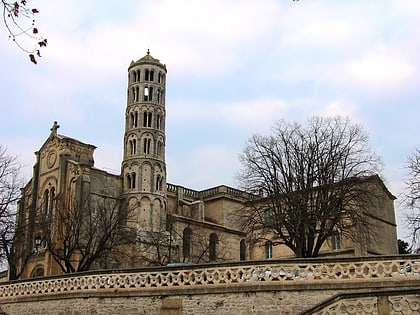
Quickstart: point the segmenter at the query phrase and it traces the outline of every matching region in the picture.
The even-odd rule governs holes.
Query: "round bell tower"
[[[126,200],[129,208],[134,214],[134,218],[129,220],[137,223],[138,228],[147,231],[157,231],[165,229],[166,215],[166,174],[165,151],[165,110],[166,66],[151,56],[148,50],[146,55],[137,61],[132,61],[128,69],[127,104],[125,118],[124,148],[122,165],[123,187],[123,196]]]

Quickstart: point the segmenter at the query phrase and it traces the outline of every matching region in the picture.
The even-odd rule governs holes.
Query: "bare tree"
[[[18,215],[17,204],[20,197],[20,189],[23,185],[23,180],[20,173],[21,166],[16,157],[8,155],[6,148],[0,145],[0,258],[3,263],[7,262],[9,270],[9,279],[18,279],[27,262],[32,255],[31,248],[20,251],[18,256],[17,253],[19,246],[22,242],[24,225],[26,224],[24,219]]]
[[[39,11],[35,8],[30,8],[28,5],[29,0],[11,1],[2,0],[1,2],[3,7],[3,22],[9,34],[9,37],[20,49],[28,54],[31,61],[35,64],[37,63],[37,57],[41,57],[40,50],[43,47],[47,46],[47,39],[42,38],[39,34],[39,30],[35,25],[35,16]]]
[[[148,231],[141,230],[139,231],[137,240],[140,246],[138,253],[138,258],[141,264],[154,265],[166,265],[171,262],[207,263],[214,261],[223,261],[228,254],[229,250],[224,241],[223,236],[200,229],[189,230],[191,233],[184,234],[177,229],[177,219],[170,215],[166,215],[165,223],[160,230]],[[181,244],[176,241],[180,240]]]
[[[51,254],[63,272],[67,273],[83,271],[89,270],[95,268],[102,268],[107,265],[106,259],[112,257],[113,249],[133,239],[132,231],[126,227],[126,212],[121,200],[108,197],[90,195],[83,199],[79,200],[71,196],[62,196],[57,198],[54,208],[51,214],[45,213],[41,213],[41,234],[46,248]]]
[[[308,120],[306,125],[281,121],[274,127],[272,135],[267,136],[255,135],[250,138],[240,157],[243,167],[237,178],[243,188],[257,197],[249,203],[249,208],[244,223],[246,227],[257,239],[270,241],[273,245],[284,244],[292,250],[297,257],[316,257],[324,243],[337,232],[358,241],[363,242],[369,232],[369,226],[366,214],[369,206],[375,199],[375,189],[369,189],[371,176],[380,170],[381,164],[379,157],[368,147],[368,137],[359,125],[352,124],[348,118],[335,117],[331,118],[312,117]]]
[[[420,149],[417,149],[413,154],[409,156],[407,161],[406,168],[408,171],[407,177],[405,181],[406,186],[406,190],[403,196],[403,203],[408,207],[408,213],[406,217],[408,226],[412,237],[412,247],[418,247],[413,251],[417,252],[420,251],[419,241],[420,235]]]

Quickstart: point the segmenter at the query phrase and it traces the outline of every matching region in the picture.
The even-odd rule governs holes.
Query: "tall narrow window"
[[[210,233],[209,244],[209,261],[215,261],[217,257],[217,251],[216,253],[217,247],[217,243],[218,239],[217,234],[213,233],[211,235]]]
[[[334,231],[331,237],[332,245],[332,249],[335,250],[339,250],[341,247],[341,242],[340,235],[338,231]]]
[[[133,140],[129,140],[130,152],[131,155],[135,155],[137,150],[136,151],[137,147],[136,139],[131,139]]]
[[[264,216],[265,226],[268,227],[272,226],[273,222],[273,213],[271,209],[265,209],[264,212]]]
[[[134,70],[131,74],[131,79],[132,81],[130,82],[136,82],[137,80],[136,72]]]
[[[162,181],[162,177],[159,175],[156,176],[156,180],[155,187],[156,191],[161,191]]]
[[[143,143],[143,153],[146,154],[150,154],[151,143],[151,139],[147,138],[144,138]]]
[[[152,101],[153,99],[153,87],[151,87],[150,86],[149,91],[148,101]]]
[[[149,70],[145,70],[145,74],[144,78],[145,76],[145,81],[149,81],[149,74],[150,74]]]
[[[126,177],[127,179],[127,186],[128,188],[132,188],[131,185],[131,175],[129,174],[128,173]]]
[[[144,99],[142,100],[147,101],[149,100],[149,89],[148,87],[144,87]]]
[[[147,127],[152,127],[152,116],[153,116],[151,112],[148,113]]]
[[[162,73],[160,71],[158,74],[158,83],[161,83],[162,79],[161,81],[162,77]]]
[[[272,259],[273,257],[273,245],[271,241],[267,241],[265,244],[265,258],[268,259]]]
[[[49,189],[45,190],[43,197],[43,214],[46,215],[48,214],[49,208],[50,197],[49,194],[49,190],[47,190]]]
[[[135,111],[134,116],[134,127],[137,127],[138,125],[138,113],[139,112]]]
[[[132,91],[133,98],[132,101],[135,102],[136,102],[137,97],[136,92],[135,86],[134,88],[133,86]]]
[[[158,113],[156,116],[156,128],[159,129],[160,129],[161,121],[161,117]]]
[[[131,188],[135,188],[136,186],[136,174],[134,171],[131,175]]]
[[[136,81],[140,81],[140,70],[137,70],[136,75],[137,73],[137,76]]]
[[[192,230],[188,227],[183,230],[183,254],[184,258],[189,258],[191,254],[191,238]]]
[[[241,240],[240,243],[240,260],[246,260],[246,244],[245,240]]]
[[[152,69],[150,72],[150,81],[154,81],[154,72]]]
[[[160,104],[160,99],[161,95],[160,90],[159,88],[157,91],[157,103]]]
[[[157,156],[162,156],[162,146],[163,146],[161,141],[158,141],[157,144],[157,150],[156,152]]]
[[[48,216],[51,216],[52,215],[53,207],[54,209],[55,195],[55,189],[53,186],[50,191],[50,198],[48,212]]]

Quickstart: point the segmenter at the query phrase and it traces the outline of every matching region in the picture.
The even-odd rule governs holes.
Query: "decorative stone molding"
[[[128,292],[138,290],[155,290],[172,288],[195,289],[203,288],[203,289],[223,287],[238,287],[242,288],[251,285],[292,287],[300,284],[313,285],[326,283],[330,285],[338,284],[342,286],[348,283],[356,283],[362,281],[372,281],[379,284],[387,281],[420,283],[420,256],[390,256],[388,257],[380,257],[336,259],[320,259],[269,261],[263,261],[190,266],[183,268],[147,268],[139,270],[125,270],[109,272],[86,273],[74,274],[31,280],[11,282],[0,285],[0,299],[8,299],[21,296],[76,293],[83,294],[106,292]],[[407,300],[401,301],[391,301],[396,310],[401,303],[412,303]],[[364,307],[368,309],[371,302],[367,301]]]

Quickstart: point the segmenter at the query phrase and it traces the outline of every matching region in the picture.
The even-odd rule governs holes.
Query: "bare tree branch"
[[[374,189],[367,189],[370,184],[363,179],[373,175],[381,169],[381,160],[367,145],[367,136],[360,126],[351,124],[350,120],[339,117],[329,118],[314,117],[309,119],[306,126],[280,121],[273,130],[273,134],[269,136],[255,135],[251,137],[240,158],[243,168],[237,179],[243,188],[254,195],[259,197],[249,203],[249,210],[243,223],[259,239],[267,239],[275,245],[284,244],[292,250],[297,257],[316,257],[323,244],[337,231],[350,237],[363,241],[369,231],[368,222],[365,213],[369,204],[375,200]]]

